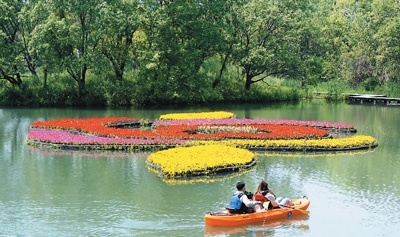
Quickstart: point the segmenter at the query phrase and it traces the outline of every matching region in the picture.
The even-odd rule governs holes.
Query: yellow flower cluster
[[[352,152],[346,151],[326,152],[319,153],[305,152],[292,152],[288,153],[280,152],[273,152],[257,153],[257,156],[272,157],[282,157],[293,158],[306,157],[310,158],[323,157],[329,157],[343,155],[363,155],[368,153],[375,152],[375,150],[373,149],[368,149],[370,150],[366,150],[350,151]]]
[[[234,113],[221,111],[216,111],[218,112],[210,112],[190,113],[173,113],[159,116],[161,120],[181,120],[200,119],[223,119],[232,118],[235,116]]]
[[[362,147],[376,147],[378,144],[375,138],[369,136],[361,135],[356,136],[334,139],[321,139],[299,140],[248,140],[242,139],[234,140],[212,141],[191,141],[188,145],[210,145],[217,144],[229,146],[236,147],[251,149],[267,149],[282,148],[294,150],[313,150],[324,149],[333,150],[337,149],[344,150],[347,148]]]
[[[147,162],[150,166],[154,166],[160,169],[163,177],[173,178],[177,176],[193,176],[206,174],[215,172],[217,168],[239,167],[247,165],[254,161],[255,154],[245,149],[236,148],[217,144],[217,145],[182,147],[174,148],[157,152],[148,156]]]

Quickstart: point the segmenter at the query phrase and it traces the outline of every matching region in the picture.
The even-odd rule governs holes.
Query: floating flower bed
[[[153,129],[143,129],[139,119],[126,117],[119,118],[99,118],[65,119],[42,121],[38,121],[32,124],[27,137],[28,144],[35,146],[47,146],[66,149],[93,149],[116,150],[160,150],[180,146],[188,146],[192,144],[203,144],[207,141],[219,141],[223,143],[254,150],[260,149],[303,150],[329,150],[352,149],[363,149],[377,146],[377,141],[371,137],[366,138],[355,136],[354,138],[322,139],[331,137],[330,131],[344,130],[349,131],[356,131],[352,125],[311,121],[283,120],[223,119],[206,119],[155,121],[152,124]]]
[[[152,168],[159,171],[159,177],[171,178],[206,175],[224,172],[241,170],[250,168],[256,164],[255,154],[245,149],[236,148],[222,145],[209,145],[207,146],[201,146],[183,147],[175,148],[157,152],[150,155],[147,160],[147,164]]]
[[[321,137],[326,137],[329,135],[329,131],[321,129],[310,127],[287,125],[279,125],[275,124],[258,125],[253,127],[256,132],[246,132],[246,127],[237,125],[236,130],[226,131],[216,129],[212,132],[202,134],[201,129],[198,125],[192,126],[163,126],[151,131],[135,129],[110,129],[106,128],[104,131],[92,130],[88,129],[84,130],[78,130],[71,126],[68,130],[50,129],[52,128],[45,129],[33,128],[28,132],[28,139],[41,139],[45,135],[39,136],[42,133],[47,133],[50,131],[64,131],[66,138],[73,135],[67,135],[67,131],[70,134],[77,134],[111,138],[115,138],[115,142],[119,142],[118,138],[144,139],[148,140],[153,139],[170,139],[193,140],[213,140],[236,139],[307,139]],[[31,132],[40,130],[44,132]],[[61,134],[56,137],[60,138]]]
[[[356,131],[354,125],[313,121],[283,120],[239,119],[234,118],[234,114],[227,112],[211,112],[209,113],[188,113],[161,115],[160,120],[144,122],[135,118],[128,117],[110,118],[91,118],[63,119],[33,122],[27,136],[27,142],[30,146],[82,150],[102,150],[159,151],[148,156],[147,164],[159,173],[161,177],[170,178],[199,176],[231,171],[245,170],[255,166],[255,154],[250,151],[290,151],[294,152],[303,151],[344,151],[376,148],[379,144],[374,137],[360,135],[352,136]]]
[[[95,119],[72,119],[69,123],[66,119],[35,122],[31,126],[31,131],[40,129],[53,130],[61,130],[79,134],[88,134],[102,137],[125,138],[148,139],[168,139],[205,140],[244,139],[299,139],[308,138],[325,137],[329,135],[329,131],[325,129],[317,128],[310,126],[291,125],[279,124],[251,124],[251,131],[248,124],[244,123],[240,124],[229,124],[230,130],[227,130],[225,124],[220,123],[212,126],[208,126],[208,132],[204,132],[206,124],[201,125],[199,124],[193,125],[181,124],[165,126],[157,126],[150,130],[137,129],[116,127],[115,124],[120,123],[128,124],[132,120],[134,124],[138,123],[132,118],[107,118],[103,120],[97,118]],[[34,133],[28,133],[28,139],[37,139]]]

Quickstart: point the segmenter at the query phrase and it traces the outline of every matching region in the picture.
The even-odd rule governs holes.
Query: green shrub
[[[400,84],[391,82],[387,83],[386,83],[384,87],[384,93],[389,97],[393,97],[400,98]]]
[[[370,78],[369,78],[363,81],[360,85],[362,87],[368,92],[372,92],[376,90],[379,85],[379,80],[376,78],[372,77]]]

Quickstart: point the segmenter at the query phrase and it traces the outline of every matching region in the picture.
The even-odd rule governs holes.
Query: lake
[[[368,104],[327,104],[322,101],[306,101],[297,103],[282,103],[259,105],[216,105],[172,108],[133,109],[11,108],[0,108],[0,236],[297,236],[397,236],[400,231],[400,107]],[[165,182],[145,166],[145,161],[150,152],[139,153],[37,149],[26,145],[26,137],[30,124],[36,121],[62,118],[111,117],[129,116],[137,118],[156,119],[163,114],[182,112],[203,112],[222,111],[233,112],[239,118],[310,120],[353,124],[360,135],[368,135],[378,139],[379,145],[376,149],[341,153],[299,153],[259,152],[256,168],[246,172],[213,177],[199,182]],[[244,181],[248,191],[254,192],[261,180],[268,181],[272,190],[279,196],[294,198],[305,196],[311,198],[310,215],[260,224],[226,228],[209,227],[204,224],[204,215],[208,212],[222,210],[228,203],[238,181]]]

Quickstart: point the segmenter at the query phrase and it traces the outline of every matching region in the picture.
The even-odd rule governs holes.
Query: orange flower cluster
[[[121,123],[139,123],[138,119],[127,117],[120,117],[118,118],[88,118],[62,119],[43,121],[37,121],[32,124],[30,128],[35,128],[56,129],[74,131],[99,135],[107,136],[112,134],[118,129],[112,126]]]

